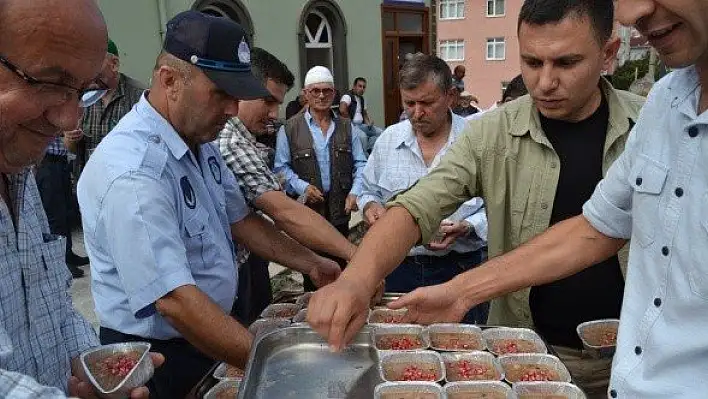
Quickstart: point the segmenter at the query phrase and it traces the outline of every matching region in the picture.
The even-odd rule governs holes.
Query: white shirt
[[[672,73],[656,84],[627,143],[625,152],[614,164],[584,208],[584,214],[595,228],[607,236],[631,239],[629,262],[617,349],[614,359],[609,396],[620,398],[708,398],[708,112],[697,115],[701,87],[694,67]]]
[[[362,110],[362,98],[355,95],[357,103],[355,114],[353,117],[350,115],[353,124],[360,124],[364,123],[364,120]],[[344,103],[348,106],[351,105],[352,99],[349,94],[346,94],[341,97],[340,103]]]
[[[448,141],[435,157],[430,165],[426,165],[410,121],[407,120],[391,126],[386,129],[377,141],[364,169],[362,193],[358,200],[359,208],[363,210],[366,204],[373,201],[383,205],[396,195],[409,188],[436,167],[461,133],[465,125],[465,119],[453,114],[451,130]],[[487,232],[487,220],[483,199],[476,197],[467,201],[448,219],[454,221],[467,220],[474,228],[475,236],[458,239],[447,251],[429,251],[423,246],[415,247],[409,252],[409,256],[421,255],[434,256],[443,256],[453,251],[464,253],[476,251],[486,246]]]

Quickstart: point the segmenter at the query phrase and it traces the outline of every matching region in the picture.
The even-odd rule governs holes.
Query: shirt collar
[[[607,144],[609,145],[622,135],[626,134],[635,121],[629,116],[630,114],[612,86],[605,78],[601,78],[600,83],[601,89],[608,103],[609,111],[609,119]],[[542,129],[539,112],[529,95],[525,95],[520,101],[525,101],[525,103],[521,104],[513,124],[510,134],[514,136],[523,136],[530,133],[531,138],[540,143],[550,145]]]
[[[697,103],[694,96],[696,92],[700,87],[700,82],[698,72],[695,66],[691,66],[676,71],[675,74],[668,83],[668,90],[671,108],[676,108],[683,114],[692,119],[697,118],[698,114]]]
[[[410,148],[415,144],[417,139],[413,131],[411,122],[408,119],[399,123],[401,128],[396,131],[396,136],[394,140],[395,148],[399,148],[403,146]],[[466,121],[465,119],[455,114],[450,110],[448,110],[449,115],[451,115],[451,129],[448,144],[454,141],[464,128]]]
[[[184,155],[188,153],[189,149],[187,145],[174,128],[150,103],[147,98],[150,90],[146,90],[141,96],[140,100],[136,105],[136,112],[150,125],[151,136],[158,136],[167,146],[175,159],[181,159]]]
[[[255,137],[246,127],[238,117],[234,117],[229,120],[228,124],[233,130],[241,135],[252,144],[257,144],[257,141]],[[224,129],[232,134],[234,133],[228,129]]]

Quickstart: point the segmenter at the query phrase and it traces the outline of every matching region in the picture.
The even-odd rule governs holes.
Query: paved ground
[[[94,305],[90,287],[90,269],[88,265],[83,267],[86,274],[83,278],[75,279],[71,290],[73,301],[75,306],[79,311],[85,317],[96,327],[98,327],[98,321],[94,309]],[[83,234],[77,230],[73,235],[74,252],[82,256],[86,255],[84,248]],[[271,277],[283,270],[282,266],[273,263],[269,266]],[[361,216],[357,212],[352,219],[352,225],[357,223],[361,220]]]

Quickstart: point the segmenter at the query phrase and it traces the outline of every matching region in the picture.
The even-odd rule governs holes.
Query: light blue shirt
[[[149,104],[145,95],[100,144],[85,167],[78,185],[78,196],[83,221],[86,249],[91,261],[92,291],[100,325],[128,334],[155,339],[168,339],[181,336],[168,322],[155,311],[155,302],[178,287],[195,284],[227,313],[235,299],[238,278],[230,225],[243,219],[249,211],[233,174],[224,163],[217,148],[211,144],[199,145],[199,154],[193,154],[171,125]]]
[[[283,125],[278,132],[277,139],[275,163],[274,171],[284,177],[286,192],[302,195],[310,184],[303,180],[291,169],[291,156],[289,142]],[[335,129],[335,123],[331,123],[325,137],[320,127],[313,119],[310,113],[306,110],[305,118],[313,138],[313,145],[319,168],[324,192],[328,193],[331,185],[330,168],[330,155],[329,144]],[[367,162],[367,157],[362,146],[361,141],[356,138],[352,130],[353,183],[350,195],[360,196],[361,190],[363,170]]]
[[[614,164],[584,207],[584,215],[597,230],[610,237],[631,239],[629,261],[617,348],[613,363],[610,389],[615,390],[617,398],[705,398],[708,391],[708,251],[708,112],[697,115],[701,90],[695,67],[689,67],[666,76],[655,85],[629,138],[624,152]]]
[[[363,210],[366,204],[373,202],[383,205],[396,195],[409,188],[437,166],[465,127],[465,120],[459,116],[452,113],[452,124],[448,141],[435,157],[430,165],[426,165],[410,121],[406,120],[387,128],[378,139],[364,170],[362,195],[358,199],[358,207]],[[448,220],[457,221],[465,219],[473,226],[476,234],[472,237],[458,239],[450,248],[444,251],[430,251],[421,246],[415,247],[409,252],[409,256],[418,255],[443,256],[453,251],[464,253],[478,250],[486,246],[487,230],[487,220],[483,199],[476,197],[464,203]]]

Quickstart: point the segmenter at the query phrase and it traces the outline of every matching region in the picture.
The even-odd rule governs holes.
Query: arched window
[[[335,79],[335,85],[340,91],[348,88],[348,70],[346,46],[346,37],[347,29],[345,20],[341,11],[336,4],[328,0],[311,0],[304,8],[301,18],[299,34],[300,54],[300,77],[302,82],[307,71],[313,66],[320,65],[327,67],[332,71]]]
[[[314,66],[320,65],[332,69],[333,67],[333,44],[331,32],[331,26],[325,15],[318,11],[313,11],[307,17],[304,28],[305,34],[306,61],[308,70]]]
[[[253,23],[249,13],[245,6],[241,2],[240,0],[197,0],[192,7],[193,10],[197,10],[210,15],[228,18],[236,22],[242,26],[248,35],[249,43],[253,43],[253,38],[255,33]]]

